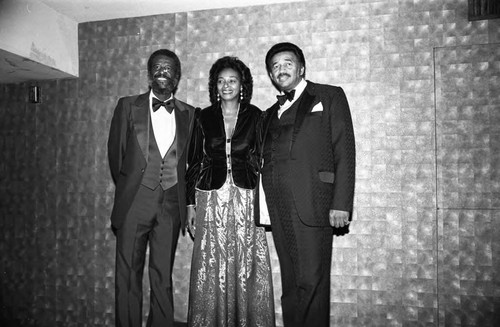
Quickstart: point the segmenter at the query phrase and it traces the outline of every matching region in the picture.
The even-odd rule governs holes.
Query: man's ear
[[[305,68],[303,65],[300,70],[300,72],[299,76],[303,77],[305,73]]]

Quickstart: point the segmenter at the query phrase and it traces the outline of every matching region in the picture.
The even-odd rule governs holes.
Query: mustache
[[[162,72],[159,72],[155,74],[154,73],[153,78],[159,78],[172,79],[172,77],[166,73]]]
[[[161,93],[166,90],[168,90],[172,91],[176,89],[176,85],[175,80],[167,75],[163,74],[155,74],[152,79],[151,84],[152,88],[157,90],[157,91]],[[166,79],[165,81],[159,81],[158,78],[159,78],[162,77]]]
[[[281,73],[276,77],[279,78],[280,78],[284,76],[291,77],[288,73]]]

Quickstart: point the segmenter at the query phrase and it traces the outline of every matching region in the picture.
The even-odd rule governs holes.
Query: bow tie
[[[292,90],[289,92],[285,92],[287,91],[282,92],[285,94],[281,95],[277,95],[277,98],[280,105],[281,107],[286,101],[287,100],[292,101],[294,97],[295,91],[296,90]]]
[[[152,108],[155,113],[159,108],[163,106],[169,113],[173,113],[172,112],[174,108],[174,102],[169,100],[164,102],[156,98],[153,98]]]

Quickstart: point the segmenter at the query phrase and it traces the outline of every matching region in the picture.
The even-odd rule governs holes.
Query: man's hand
[[[194,239],[195,236],[195,227],[196,211],[195,207],[196,206],[191,205],[187,206],[187,227],[189,232]]]
[[[329,212],[329,221],[331,226],[334,227],[338,228],[346,226],[350,224],[349,217],[349,212],[336,210],[331,209]]]

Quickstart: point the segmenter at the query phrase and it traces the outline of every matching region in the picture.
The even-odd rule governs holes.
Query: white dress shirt
[[[151,120],[154,134],[162,159],[163,158],[172,144],[175,138],[176,128],[174,109],[170,114],[164,107],[160,107],[156,112],[153,111],[152,106],[152,99],[156,97],[151,89],[149,100],[149,104],[151,116]],[[171,96],[168,100],[172,101],[175,99]]]
[[[286,100],[286,102],[281,106],[280,107],[277,114],[279,119],[283,113],[284,112],[291,107],[294,102],[299,98],[305,89],[307,85],[307,82],[302,78],[298,85],[295,88],[295,92],[294,97],[292,101]]]

